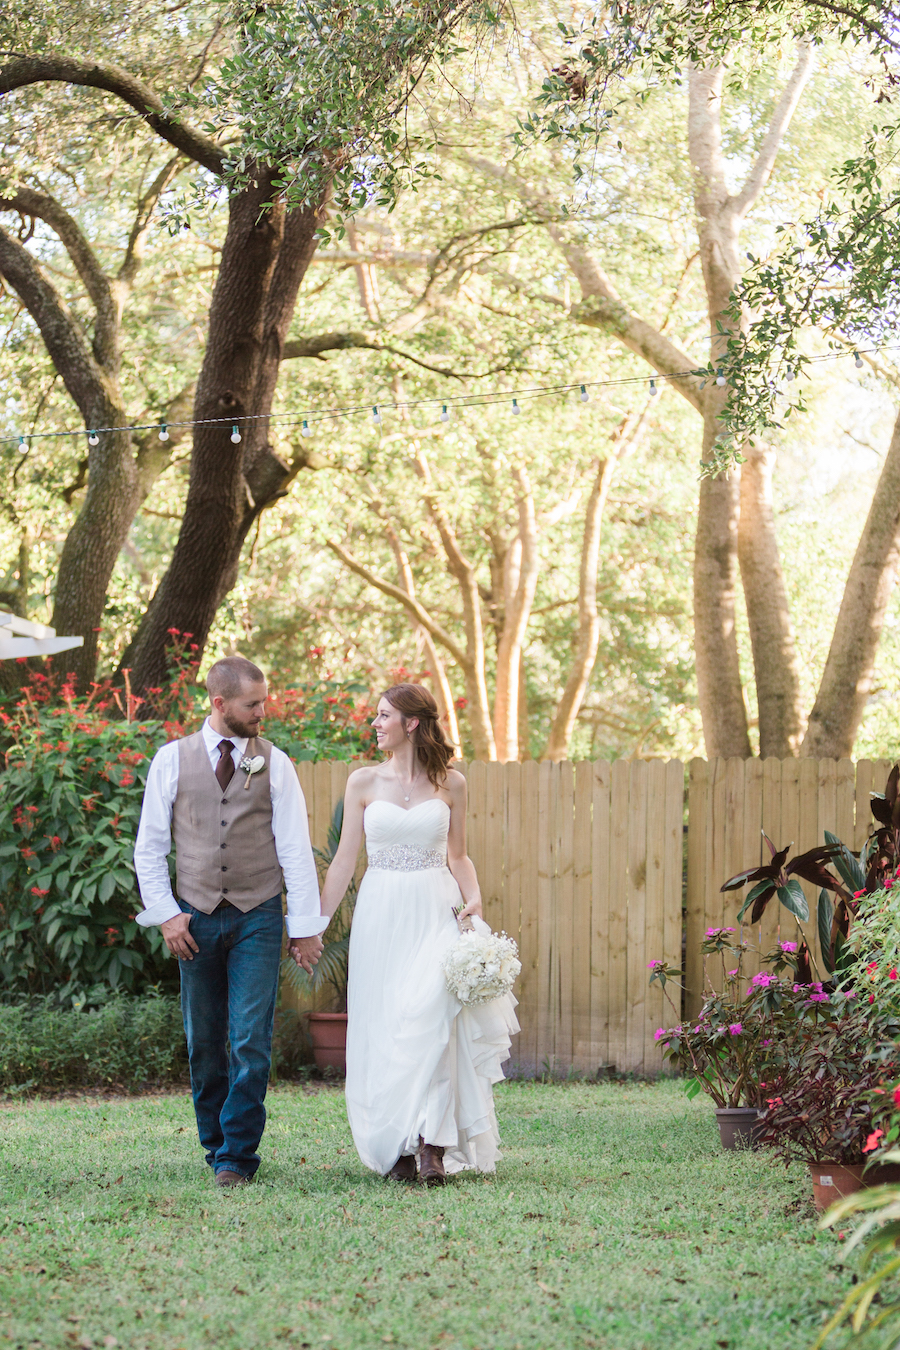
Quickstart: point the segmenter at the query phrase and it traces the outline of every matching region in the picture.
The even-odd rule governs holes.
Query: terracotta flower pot
[[[314,1059],[317,1067],[320,1071],[331,1068],[341,1073],[346,1073],[346,1047],[347,1013],[310,1012],[308,1016]]]
[[[886,1184],[897,1184],[900,1180],[900,1166],[894,1164],[872,1165],[867,1168],[863,1165],[844,1165],[833,1163],[810,1163],[809,1167],[812,1179],[814,1204],[817,1211],[823,1212],[839,1199],[871,1187]]]
[[[735,1108],[716,1108],[715,1113],[719,1128],[722,1147],[726,1149],[749,1148],[757,1148],[758,1144],[755,1135],[755,1129],[762,1113],[756,1108],[744,1107]]]
[[[809,1167],[813,1186],[813,1197],[816,1210],[821,1213],[838,1200],[862,1190],[866,1184],[863,1179],[863,1165],[843,1165],[835,1163],[810,1163]]]

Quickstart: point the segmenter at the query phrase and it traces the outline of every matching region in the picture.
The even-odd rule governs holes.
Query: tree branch
[[[497,369],[507,369],[503,366],[480,374],[469,372],[460,372],[428,363],[403,350],[382,342],[374,336],[356,331],[324,333],[312,338],[291,340],[285,343],[282,355],[283,360],[299,358],[321,359],[324,352],[340,350],[359,349],[371,350],[395,355],[420,367],[447,378],[452,378],[461,381],[495,373]]]
[[[131,229],[123,260],[117,275],[117,281],[130,288],[134,280],[143,258],[143,246],[154,210],[162,193],[178,172],[183,156],[175,155],[168,160],[138,202],[136,215]]]
[[[62,377],[66,388],[88,425],[101,419],[104,409],[114,402],[113,389],[106,373],[96,360],[84,331],[68,307],[47,279],[29,251],[0,228],[0,274],[16,291],[39,328],[51,359]]]
[[[334,540],[328,539],[325,543],[341,560],[348,568],[374,588],[397,601],[439,642],[444,646],[464,671],[471,665],[466,654],[445,629],[437,623],[417,600],[400,587],[379,577],[368,569]]]
[[[14,210],[25,216],[40,218],[51,227],[63,244],[95,308],[97,319],[97,329],[94,347],[98,361],[105,365],[111,353],[116,323],[115,306],[109,281],[80,226],[58,201],[49,194],[21,185],[10,195],[0,198],[0,210]]]
[[[813,67],[813,48],[809,40],[801,40],[797,62],[777,105],[767,132],[755,162],[742,189],[732,199],[733,208],[741,218],[757,200],[770,176],[780,147]]]
[[[119,66],[105,65],[63,57],[34,57],[20,56],[0,67],[0,95],[37,83],[49,82],[66,83],[98,89],[116,96],[134,109],[142,118],[150,130],[195,162],[218,175],[223,174],[226,161],[224,151],[211,139],[180,121],[165,109],[162,100],[151,87]]]

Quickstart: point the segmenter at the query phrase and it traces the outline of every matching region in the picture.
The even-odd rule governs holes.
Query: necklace
[[[409,794],[403,796],[404,802],[409,802],[410,798],[421,775],[421,768],[416,774],[411,783]],[[401,794],[402,792],[402,785],[401,787]]]

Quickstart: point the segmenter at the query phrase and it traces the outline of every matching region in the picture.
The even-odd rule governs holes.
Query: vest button
[[[228,887],[224,887],[223,886],[222,891],[223,896],[228,894]]]
[[[228,804],[228,799],[223,797],[221,800],[221,804]]]
[[[226,872],[228,870],[227,866],[222,865],[221,870],[222,872]]]
[[[220,848],[223,849],[227,846],[224,842],[220,844]]]
[[[221,825],[222,827],[226,827],[227,826],[227,822],[223,820],[222,822],[221,820]]]

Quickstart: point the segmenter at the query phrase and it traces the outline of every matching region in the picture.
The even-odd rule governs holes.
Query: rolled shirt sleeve
[[[306,804],[294,765],[284,752],[273,747],[270,764],[273,824],[276,852],[284,877],[287,910],[286,919],[287,934],[291,938],[304,938],[322,933],[329,923],[329,918],[321,914],[317,871],[311,845]]]
[[[135,870],[144,910],[135,917],[138,924],[145,927],[161,924],[182,912],[172,890],[167,859],[172,847],[171,834],[172,810],[178,783],[178,742],[172,742],[159,750],[153,758],[148,773],[134,855]]]

